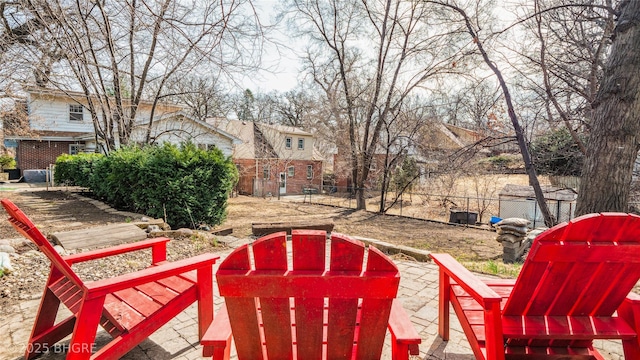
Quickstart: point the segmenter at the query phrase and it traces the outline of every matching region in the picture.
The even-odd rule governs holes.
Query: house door
[[[280,173],[279,190],[279,194],[284,195],[282,194],[286,194],[286,180],[287,180],[285,171]]]

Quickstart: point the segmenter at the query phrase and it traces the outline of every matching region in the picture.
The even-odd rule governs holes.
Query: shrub
[[[163,218],[166,212],[167,221],[173,227],[195,227],[200,224],[218,225],[226,218],[226,203],[231,190],[238,179],[237,171],[233,163],[217,149],[208,151],[198,149],[193,143],[186,143],[181,148],[168,144],[158,147],[149,148],[150,153],[142,165],[140,172],[141,176],[144,180],[144,186],[140,186],[133,194],[133,202],[136,208],[144,211],[151,216]]]
[[[63,179],[75,184],[86,181],[95,195],[116,208],[140,212],[156,218],[165,218],[172,227],[195,227],[201,224],[218,225],[225,219],[227,199],[238,178],[237,171],[231,159],[225,157],[220,150],[202,150],[190,142],[179,147],[169,144],[142,148],[132,147],[122,148],[106,156],[89,161],[74,158],[80,155],[64,155],[59,158],[62,170],[60,175],[56,169],[56,180]]]
[[[0,170],[9,169],[14,169],[16,165],[16,162],[12,155],[0,155]]]
[[[536,139],[532,143],[530,147],[533,162],[536,169],[540,174],[570,176],[580,176],[584,160],[584,156],[566,128],[560,128]]]
[[[80,153],[82,154],[73,155],[63,154],[56,159],[54,177],[54,181],[59,184],[65,183],[69,185],[75,185],[89,188],[91,184],[90,180],[92,173],[92,166],[94,162],[104,158],[104,155],[92,153]]]

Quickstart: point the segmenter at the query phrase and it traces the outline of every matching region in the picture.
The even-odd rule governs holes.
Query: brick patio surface
[[[401,272],[401,278],[398,296],[422,338],[420,359],[470,360],[474,358],[468,343],[455,316],[451,318],[452,327],[450,341],[444,342],[437,336],[438,276],[437,268],[434,264],[409,261],[395,261]],[[167,324],[122,358],[130,360],[151,359],[157,360],[174,359],[184,360],[201,358],[201,347],[198,342],[197,329],[197,308],[194,304]],[[39,298],[14,304],[12,309],[0,309],[0,333],[4,335],[3,346],[0,346],[0,359],[21,359],[39,304]],[[603,354],[606,359],[623,359],[622,348],[619,342],[611,341],[597,341],[596,346]],[[40,358],[45,359],[65,359],[63,344],[68,344],[68,340],[63,340],[60,345]],[[98,347],[110,338],[105,332],[100,332],[96,342]],[[390,343],[388,335],[382,359],[390,359]],[[215,306],[217,310],[222,304],[222,299],[216,294]],[[232,250],[228,249],[219,254],[223,258]],[[69,313],[61,313],[60,317],[67,316]],[[240,246],[239,242],[231,246]]]

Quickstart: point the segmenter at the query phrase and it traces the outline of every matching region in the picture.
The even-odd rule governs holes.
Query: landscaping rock
[[[193,235],[194,234],[193,230],[186,228],[181,228],[174,231],[174,233],[176,238],[185,237],[189,237]]]
[[[4,272],[5,273],[12,273],[14,270],[11,264],[10,258],[8,253],[4,252],[0,252],[0,270]]]
[[[0,252],[5,253],[14,253],[16,252],[14,248],[10,245],[6,245],[0,244]]]
[[[518,227],[524,227],[528,226],[531,222],[527,219],[521,218],[507,218],[502,220],[495,224],[496,226],[507,225]]]
[[[64,256],[68,255],[67,251],[61,246],[59,245],[55,245],[54,248],[59,255]]]

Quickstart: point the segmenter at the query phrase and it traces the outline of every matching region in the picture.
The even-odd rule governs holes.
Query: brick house
[[[242,143],[238,144],[234,147],[233,160],[238,168],[240,177],[237,187],[239,193],[246,195],[264,196],[269,195],[302,194],[304,188],[311,188],[320,191],[322,186],[323,161],[314,155],[314,138],[312,134],[294,127],[247,122],[236,120],[218,120],[212,119],[207,121],[241,139]]]
[[[26,120],[19,131],[10,131],[5,128],[4,145],[15,152],[17,167],[21,170],[47,169],[50,164],[54,164],[57,157],[63,154],[75,154],[83,152],[101,152],[102,148],[95,134],[93,123],[83,94],[42,88],[28,88],[25,102]],[[206,123],[192,118],[182,111],[182,106],[168,104],[160,104],[156,108],[151,134],[154,143],[167,142],[178,144],[185,141],[191,141],[204,148],[217,147],[226,155],[231,155],[234,142],[239,144],[240,140],[225,132]],[[131,142],[143,142],[151,111],[151,103],[142,102],[139,106],[135,124],[130,137]]]

